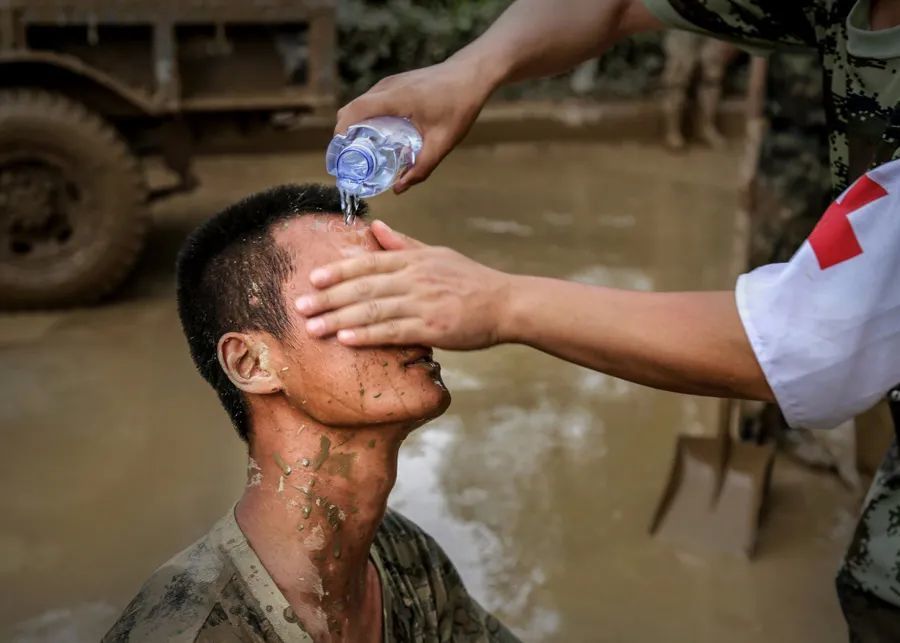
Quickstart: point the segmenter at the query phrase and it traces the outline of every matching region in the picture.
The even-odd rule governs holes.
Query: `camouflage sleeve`
[[[814,23],[816,15],[822,11],[815,2],[802,2],[779,0],[643,0],[644,4],[657,18],[670,27],[699,33],[730,41],[756,54],[767,53],[774,49],[791,49],[815,47],[817,43]]]

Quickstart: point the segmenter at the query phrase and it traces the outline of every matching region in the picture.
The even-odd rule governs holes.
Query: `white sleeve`
[[[764,266],[738,278],[736,290],[737,308],[754,352],[790,426],[829,429],[871,407],[890,389],[900,382],[900,161],[893,161],[863,176],[828,209],[809,238],[788,263]]]

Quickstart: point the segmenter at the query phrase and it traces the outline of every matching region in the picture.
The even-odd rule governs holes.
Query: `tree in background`
[[[440,62],[484,32],[502,11],[510,4],[510,0],[353,0],[344,0],[338,5],[339,63],[345,99],[357,96],[385,76]],[[660,34],[649,34],[630,39],[617,45],[599,61],[587,93],[592,96],[635,97],[647,95],[654,90],[663,66]],[[564,97],[572,94],[568,74],[558,78],[524,83],[501,90],[504,98]]]

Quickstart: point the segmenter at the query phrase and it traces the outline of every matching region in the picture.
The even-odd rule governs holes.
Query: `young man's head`
[[[351,254],[381,250],[365,223],[358,221],[349,227],[342,220],[338,190],[317,185],[286,185],[253,195],[210,218],[190,235],[179,254],[177,272],[177,295],[180,318],[195,363],[203,377],[214,387],[243,440],[251,439],[254,426],[271,403],[287,404],[301,414],[328,427],[356,427],[387,424],[416,425],[441,414],[450,402],[440,377],[439,369],[430,359],[430,352],[420,347],[357,350],[340,345],[335,339],[315,339],[306,333],[302,319],[290,303],[313,289],[307,277],[313,268]]]

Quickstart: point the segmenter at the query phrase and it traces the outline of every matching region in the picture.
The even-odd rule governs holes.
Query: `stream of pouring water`
[[[359,196],[348,192],[343,189],[339,189],[341,202],[341,206],[344,217],[344,224],[350,226],[355,220],[359,202]]]

